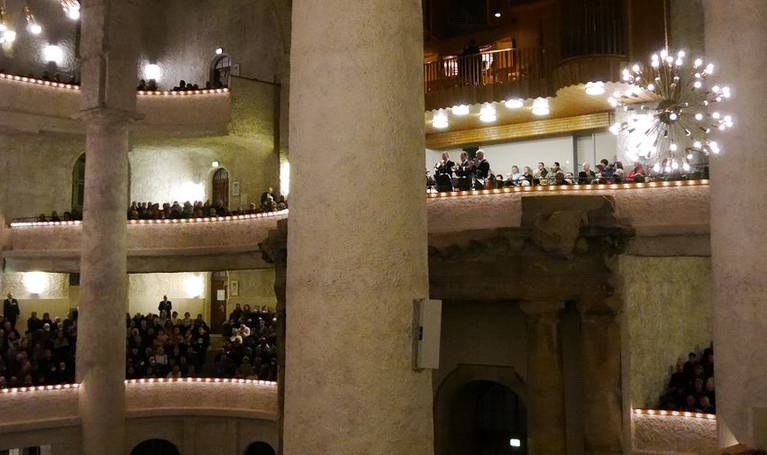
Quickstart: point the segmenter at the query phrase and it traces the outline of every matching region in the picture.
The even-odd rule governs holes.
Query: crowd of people
[[[714,376],[714,355],[713,344],[705,349],[702,353],[690,352],[687,361],[678,360],[665,390],[660,398],[659,409],[682,411],[710,413],[716,413],[716,396]]]
[[[164,296],[158,307],[158,313],[126,315],[126,379],[158,378],[211,377],[254,379],[277,381],[277,316],[266,307],[258,308],[237,304],[223,325],[222,344],[211,352],[211,329],[199,313],[194,320],[188,311],[181,318],[171,302]],[[18,317],[20,313],[18,301],[9,294],[4,303],[4,312],[0,317],[0,388],[25,387],[73,383],[75,379],[75,361],[77,334],[77,310],[72,310],[66,318],[52,318],[47,312],[40,317],[34,311],[24,324]]]
[[[133,201],[130,205],[127,212],[127,219],[132,220],[183,219],[266,213],[288,209],[286,196],[275,193],[271,186],[262,194],[259,204],[254,203],[249,204],[249,208],[244,210],[228,210],[221,201],[215,203],[198,201],[187,201],[182,204],[177,201],[171,203],[141,202]],[[41,214],[34,220],[38,222],[54,222],[82,220],[82,212],[75,210],[63,212],[61,216],[56,210],[49,215]]]
[[[74,370],[75,366],[75,348],[77,337],[77,311],[73,311],[64,319],[57,317],[52,319],[48,313],[44,313],[41,318],[33,311],[24,328],[17,319],[19,312],[8,309],[8,302],[16,300],[9,294],[4,305],[4,313],[0,318],[0,388],[27,387],[71,383],[75,380]],[[18,310],[18,301],[13,305]]]
[[[155,79],[140,79],[137,89],[139,91],[157,91],[159,90],[157,82]],[[184,81],[186,80],[180,80],[178,85],[174,86],[170,91],[192,91],[201,89],[199,85],[195,83]],[[227,85],[217,80],[213,81],[207,81],[203,89],[209,90],[214,89],[227,88]]]
[[[277,353],[277,320],[276,315],[265,307],[252,309],[249,305],[236,304],[223,326],[223,334],[224,344],[221,350],[215,355],[213,372],[215,376],[276,381],[278,372]]]
[[[520,167],[514,164],[508,174],[494,173],[483,151],[479,150],[472,160],[466,151],[462,152],[458,162],[452,160],[447,152],[443,152],[440,161],[435,164],[431,174],[427,169],[426,184],[429,191],[445,192],[523,186],[626,183],[662,180],[675,180],[687,178],[692,174],[684,173],[679,168],[665,173],[665,163],[661,167],[664,172],[656,172],[652,169],[647,169],[638,161],[628,172],[621,161],[611,162],[603,158],[593,169],[590,163],[584,162],[577,174],[563,169],[560,163],[555,161],[549,166],[540,161],[534,169],[529,166]]]
[[[208,363],[211,330],[199,313],[194,320],[188,311],[180,318],[178,312],[172,310],[172,303],[165,296],[158,306],[158,314],[127,316],[127,347],[126,378],[131,379],[152,378],[214,377],[264,380],[275,381],[277,377],[276,340],[276,317],[266,307],[251,309],[250,305],[237,305],[223,326],[223,345],[214,354],[213,364]]]

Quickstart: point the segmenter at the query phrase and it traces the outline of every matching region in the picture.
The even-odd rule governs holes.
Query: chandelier
[[[620,107],[615,117],[620,119],[609,128],[611,132],[626,139],[627,153],[632,159],[643,159],[653,166],[654,172],[669,174],[689,171],[694,160],[720,153],[721,146],[708,135],[714,130],[725,131],[733,126],[732,117],[716,109],[717,104],[731,97],[731,87],[717,85],[712,79],[715,67],[713,63],[707,63],[701,58],[695,59],[691,64],[687,63],[685,51],[680,51],[673,56],[666,48],[652,55],[649,68],[636,64],[622,70],[622,80],[632,85],[627,90],[614,92],[607,100],[614,107]]]
[[[11,45],[16,40],[17,32],[9,16],[6,0],[0,0],[0,44]],[[40,35],[44,28],[38,23],[29,5],[25,0],[23,4],[23,15],[26,22],[26,30],[33,35]],[[81,6],[79,0],[58,0],[66,16],[72,20],[79,20]]]

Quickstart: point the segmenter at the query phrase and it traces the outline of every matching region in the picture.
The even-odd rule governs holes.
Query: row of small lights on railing
[[[230,92],[228,88],[222,88],[218,89],[207,89],[183,91],[138,91],[138,96],[179,96],[202,95],[227,94]],[[0,73],[0,79],[4,79],[37,85],[46,86],[71,90],[80,90],[80,86],[76,85],[44,80],[22,76]]]
[[[223,222],[269,218],[281,216],[288,213],[288,209],[279,211],[255,214],[236,215],[219,217],[194,218],[184,219],[162,219],[140,220],[128,220],[128,224],[177,224],[200,223]],[[13,228],[20,227],[55,226],[74,226],[83,224],[79,219],[74,221],[64,221],[12,222],[9,226]]]
[[[697,180],[670,181],[638,183],[607,184],[567,185],[569,186],[546,185],[519,187],[510,187],[494,189],[444,192],[432,192],[427,194],[429,198],[469,196],[496,194],[528,192],[576,192],[592,190],[613,190],[647,188],[661,188],[691,186],[700,186],[709,184],[709,180],[705,179]]]
[[[428,192],[426,197],[433,198],[467,196],[529,192],[577,192],[593,190],[611,190],[653,188],[662,188],[692,186],[702,186],[710,184],[708,178],[698,180],[689,180],[654,182],[611,184],[595,184],[562,186],[552,185],[542,185],[522,187],[511,187],[491,189],[444,192]],[[289,209],[265,213],[202,218],[178,219],[128,220],[129,224],[174,224],[223,222],[275,217],[289,214]],[[82,224],[82,221],[72,221],[18,222],[12,222],[9,226],[13,228],[24,227],[61,226],[74,226]]]
[[[165,383],[209,383],[238,384],[255,385],[273,387],[277,387],[277,382],[251,379],[215,378],[202,378],[198,377],[194,378],[157,378],[135,379],[125,380],[124,384],[142,384]],[[75,383],[71,384],[65,384],[38,386],[7,388],[0,389],[0,393],[5,394],[11,394],[27,392],[52,391],[78,389],[80,384]]]
[[[449,127],[449,121],[448,110],[456,117],[462,117],[470,114],[471,110],[470,106],[466,105],[458,105],[451,108],[438,110],[433,114],[432,121],[432,126],[437,129],[445,129]],[[532,114],[536,116],[546,116],[550,114],[550,105],[548,99],[544,98],[537,98],[532,102],[531,109]],[[479,119],[484,123],[494,123],[497,119],[497,112],[495,107],[490,103],[485,103],[481,108],[479,114]],[[504,101],[505,107],[510,110],[517,110],[525,107],[525,100],[518,98],[515,98]]]
[[[663,410],[645,409],[634,409],[633,411],[635,415],[663,416],[667,416],[682,417],[715,420],[717,416],[714,414],[697,412],[681,411]]]

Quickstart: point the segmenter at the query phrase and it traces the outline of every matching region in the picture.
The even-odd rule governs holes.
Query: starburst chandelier
[[[632,85],[625,92],[614,92],[608,101],[613,107],[621,108],[615,116],[620,119],[609,128],[612,133],[624,137],[629,158],[646,160],[656,173],[672,174],[690,171],[692,162],[721,152],[721,146],[708,137],[712,130],[725,131],[733,126],[733,118],[717,110],[715,106],[731,97],[731,87],[717,85],[711,80],[715,67],[713,63],[706,63],[701,57],[688,64],[684,50],[674,55],[665,49],[652,55],[649,68],[636,64],[622,71],[622,80]]]

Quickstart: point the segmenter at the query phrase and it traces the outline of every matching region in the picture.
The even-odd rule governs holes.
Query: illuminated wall
[[[696,257],[646,257],[622,256],[620,263],[625,298],[623,336],[624,353],[623,357],[624,373],[628,382],[628,391],[632,407],[655,407],[678,358],[686,359],[687,352],[703,350],[713,340],[713,309],[710,258]]]

